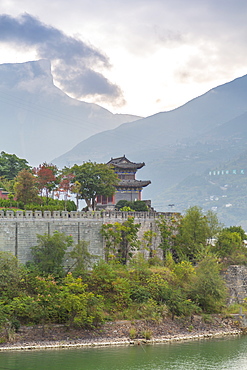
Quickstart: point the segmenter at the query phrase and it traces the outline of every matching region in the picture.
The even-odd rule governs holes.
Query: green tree
[[[71,169],[75,176],[73,180],[74,183],[79,183],[81,188],[77,189],[81,199],[84,199],[86,203],[88,208],[95,210],[96,204],[96,196],[99,195],[106,196],[110,196],[114,194],[115,190],[115,186],[118,184],[119,180],[113,169],[108,166],[109,165],[99,163],[87,162],[81,165],[74,165]]]
[[[8,192],[13,194],[14,190],[15,179],[14,181],[14,179],[10,180],[8,180],[8,179],[4,177],[0,177],[0,187],[4,189]]]
[[[91,255],[88,250],[89,242],[85,241],[86,240],[82,240],[77,244],[73,247],[73,248],[68,254],[69,258],[72,259],[72,265],[70,268],[73,272],[73,274],[78,275],[84,273],[88,270],[91,265],[92,261],[96,256]]]
[[[196,269],[196,275],[194,280],[190,286],[190,292],[191,298],[203,311],[211,313],[214,312],[220,312],[225,304],[226,294],[226,286],[224,281],[220,274],[220,268],[216,258],[209,256],[200,261]]]
[[[247,252],[245,247],[240,233],[233,231],[235,229],[231,229],[232,231],[229,231],[229,228],[224,228],[221,232],[218,237],[216,244],[212,248],[213,252],[217,254],[217,256],[221,258],[224,263],[229,264],[247,264]]]
[[[155,249],[154,248],[154,241],[157,236],[157,233],[152,230],[146,230],[143,235],[142,242],[144,247],[149,253],[149,259],[153,259],[155,257],[156,253]]]
[[[37,246],[32,247],[31,250],[32,255],[34,264],[42,274],[46,274],[63,275],[63,266],[65,254],[68,248],[72,245],[73,241],[71,236],[67,236],[63,233],[56,232],[51,236],[47,234],[41,235],[37,235],[38,242]]]
[[[209,231],[208,234],[208,238],[211,242],[211,239],[216,238],[217,236],[221,231],[223,226],[219,221],[216,213],[210,210],[206,212],[206,218]]]
[[[157,225],[159,230],[160,240],[159,248],[163,251],[163,256],[164,260],[166,260],[168,255],[172,254],[173,258],[177,260],[177,256],[174,249],[174,245],[175,235],[177,231],[177,227],[179,220],[179,216],[175,216],[170,220],[167,219],[162,215],[158,221],[157,220]]]
[[[9,154],[3,151],[2,151],[0,155],[0,177],[3,177],[7,179],[7,180],[11,180],[15,178],[20,171],[24,169],[30,169],[30,167],[25,159],[21,159],[14,154]]]
[[[129,201],[125,200],[120,200],[120,202],[119,200],[115,206],[115,209],[118,211],[122,208],[126,206],[127,208],[128,206]]]
[[[213,217],[211,213],[207,215],[204,215],[200,207],[195,206],[190,208],[186,211],[185,216],[181,220],[176,237],[175,242],[175,247],[178,254],[180,260],[187,259],[192,261],[196,261],[197,257],[206,246],[211,238],[212,239],[219,230],[217,217]]]
[[[101,232],[105,239],[106,249],[106,259],[107,261],[112,258],[115,259],[124,265],[128,263],[127,262],[132,256],[134,251],[140,248],[140,242],[137,234],[141,224],[134,224],[134,217],[128,217],[128,219],[122,223],[117,222],[113,224],[104,224],[102,227]]]
[[[20,282],[22,275],[22,269],[18,263],[18,259],[9,252],[0,252],[0,299],[7,300],[11,299],[19,294],[20,288]]]
[[[229,226],[231,227],[224,228],[223,231],[225,230],[226,231],[234,233],[238,233],[240,236],[242,241],[246,240],[247,238],[247,236],[245,232],[241,226]]]
[[[38,202],[38,190],[36,178],[34,176],[29,170],[25,169],[23,169],[23,170],[19,172],[16,178],[15,185],[14,184],[15,195],[17,200],[23,202],[25,206],[25,204]]]

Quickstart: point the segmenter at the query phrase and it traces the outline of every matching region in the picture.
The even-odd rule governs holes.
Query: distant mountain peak
[[[60,155],[73,147],[79,142],[98,132],[112,129],[125,122],[130,122],[136,120],[141,117],[121,114],[116,115],[98,105],[77,100],[71,97],[54,85],[50,61],[45,59],[35,61],[31,61],[23,63],[4,64],[0,65],[0,98],[1,126],[0,145],[1,149],[9,153],[14,153],[19,157],[27,159],[31,164],[36,166],[45,161],[49,161],[53,158]]]
[[[12,64],[13,63],[0,64],[0,87],[8,88],[12,88],[16,87],[24,90],[29,88],[28,83],[29,85],[31,81],[33,87],[41,85],[39,87],[53,83],[53,77],[51,71],[51,64],[49,60],[45,59],[40,60],[22,63],[18,63]]]

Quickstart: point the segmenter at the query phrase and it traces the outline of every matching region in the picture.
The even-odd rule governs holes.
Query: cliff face
[[[128,115],[114,114],[96,104],[88,103],[71,98],[54,85],[50,62],[47,60],[39,60],[37,61],[15,64],[4,64],[0,65],[0,97],[1,125],[0,146],[2,150],[8,153],[15,153],[18,157],[25,158],[33,166],[37,166],[45,161],[49,162],[55,157],[69,150],[79,142],[99,132],[115,128],[122,123],[134,121],[140,117]]]

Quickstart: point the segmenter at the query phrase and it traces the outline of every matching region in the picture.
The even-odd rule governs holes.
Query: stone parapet
[[[176,213],[146,212],[133,212],[111,211],[89,211],[85,212],[81,211],[70,211],[72,212],[64,211],[51,211],[47,210],[43,211],[38,211],[24,210],[26,211],[0,210],[0,219],[8,218],[13,219],[32,219],[30,218],[39,219],[51,219],[49,218],[58,219],[91,219],[106,220],[113,219],[121,220],[119,219],[125,220],[129,217],[133,217],[136,219],[144,220],[147,219],[158,219],[162,215],[166,218],[171,218]]]

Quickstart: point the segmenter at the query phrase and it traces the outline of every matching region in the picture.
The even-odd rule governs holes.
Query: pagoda
[[[142,199],[142,189],[147,186],[152,182],[148,180],[146,181],[141,180],[137,180],[135,177],[137,170],[145,166],[144,162],[140,163],[136,163],[132,162],[128,159],[124,156],[116,158],[113,158],[106,164],[112,167],[120,180],[116,188],[114,195],[110,197],[102,196],[97,196],[97,205],[100,208],[113,208],[120,200],[135,201]]]

